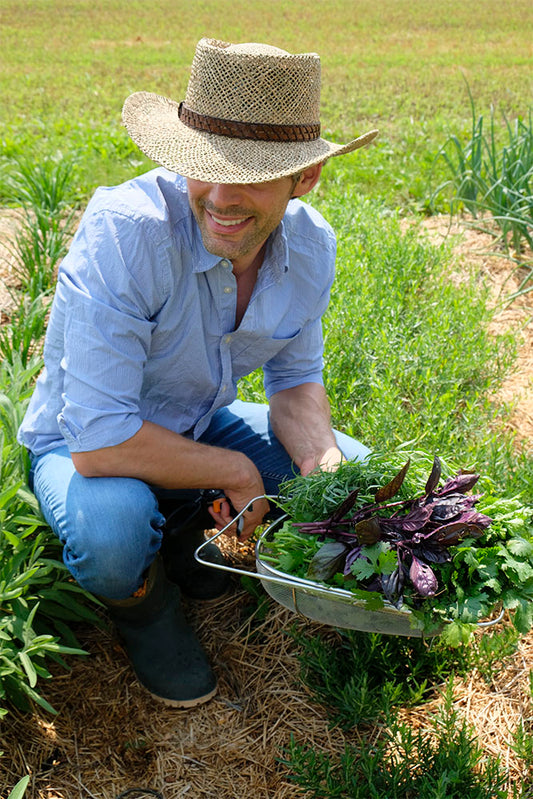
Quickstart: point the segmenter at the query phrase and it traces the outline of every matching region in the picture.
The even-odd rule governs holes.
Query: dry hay
[[[336,755],[345,744],[342,734],[330,731],[324,712],[312,704],[305,688],[298,679],[299,669],[291,637],[286,634],[295,617],[269,600],[266,618],[260,620],[249,614],[250,596],[239,590],[232,599],[209,608],[198,606],[189,608],[219,678],[219,694],[211,702],[189,711],[177,711],[156,703],[134,679],[124,653],[109,631],[81,630],[81,638],[91,657],[73,659],[70,673],[58,673],[41,691],[59,712],[55,718],[39,711],[30,716],[12,712],[2,724],[0,747],[6,754],[1,765],[1,785],[13,785],[22,774],[31,773],[30,796],[42,799],[73,799],[78,796],[114,799],[121,791],[136,786],[151,787],[161,791],[166,799],[210,797],[221,799],[250,796],[259,799],[283,799],[295,796],[286,769],[276,761],[292,732],[299,741]]]
[[[109,629],[80,628],[76,633],[90,656],[70,659],[70,672],[57,669],[52,680],[37,687],[58,712],[55,717],[39,710],[27,715],[12,710],[0,725],[0,794],[3,798],[24,773],[32,778],[25,799],[113,799],[126,789],[141,785],[161,791],[165,799],[233,799],[237,797],[288,799],[297,793],[288,769],[279,760],[293,733],[298,742],[336,758],[348,743],[357,743],[359,731],[346,734],[329,726],[326,711],[315,704],[299,677],[297,648],[287,630],[293,623],[311,633],[334,632],[317,624],[299,619],[267,598],[257,610],[256,599],[238,589],[231,599],[209,606],[190,604],[187,609],[219,677],[219,693],[210,703],[188,711],[176,711],[156,703],[135,680],[124,652]],[[529,675],[533,665],[533,633],[521,640],[517,654],[489,686],[475,670],[469,678],[455,683],[454,705],[475,729],[486,754],[501,756],[509,772],[509,787],[530,779],[508,745],[521,718],[531,723]],[[533,440],[533,401],[532,396],[533,326],[525,324],[532,317],[532,293],[498,312],[493,324],[494,332],[523,325],[524,338],[515,370],[505,383],[498,399],[514,407],[510,423],[522,443]],[[455,235],[456,279],[460,280],[465,265],[473,265],[493,285],[493,302],[509,291],[509,263],[490,253],[491,241],[463,227],[449,231],[448,220],[432,219],[423,225],[433,240],[440,241],[450,234]],[[438,695],[429,704],[398,712],[415,727],[428,728],[441,701]],[[0,251],[0,275],[8,285],[13,276],[7,253]],[[0,237],[14,235],[13,216],[0,215]],[[225,545],[226,553],[249,568],[250,552],[245,549],[243,560],[235,546]],[[4,296],[0,290],[0,308],[4,309]]]

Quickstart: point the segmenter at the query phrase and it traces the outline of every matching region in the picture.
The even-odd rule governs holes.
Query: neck
[[[258,272],[262,264],[264,255],[263,247],[255,256],[253,260],[246,266],[239,262],[236,270],[234,261],[233,271],[237,284],[237,305],[236,310],[235,329],[239,326],[247,307],[253,292],[257,277]]]
[[[249,272],[257,274],[257,272],[261,266],[265,255],[266,244],[264,242],[258,249],[244,256],[232,260],[233,272],[237,279]]]

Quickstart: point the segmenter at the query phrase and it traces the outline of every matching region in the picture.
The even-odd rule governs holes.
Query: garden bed
[[[76,634],[90,655],[87,659],[71,658],[71,672],[58,671],[53,680],[40,686],[43,695],[58,711],[56,718],[38,710],[32,716],[12,712],[3,720],[0,735],[0,795],[26,772],[31,775],[29,794],[33,799],[73,799],[78,796],[113,799],[129,787],[148,786],[162,791],[164,799],[249,796],[259,799],[294,799],[295,789],[287,769],[276,761],[293,732],[302,744],[334,757],[341,754],[346,744],[358,745],[358,727],[348,732],[332,726],[327,716],[299,678],[300,668],[296,645],[288,633],[290,627],[336,641],[339,633],[318,623],[303,621],[265,597],[255,598],[240,588],[230,600],[208,608],[190,604],[188,611],[213,662],[219,678],[220,692],[211,703],[183,713],[155,705],[135,680],[124,653],[110,632],[81,627]],[[530,671],[533,667],[533,634],[521,639],[515,654],[492,680],[485,683],[475,668],[468,678],[455,679],[453,704],[473,727],[486,753],[504,757],[511,784],[520,785],[525,776],[520,762],[509,748],[510,733],[522,718],[529,717]],[[514,408],[509,422],[520,441],[533,442],[533,325],[525,326],[516,368],[505,382],[498,399]],[[450,233],[457,235],[453,279],[460,281],[463,269],[472,266],[493,286],[494,302],[510,291],[508,261],[490,253],[492,239],[467,228],[453,228]],[[533,298],[531,292],[499,311],[492,324],[495,332],[525,324],[532,314]],[[426,704],[397,711],[415,729],[427,727],[441,701],[437,695]],[[12,211],[0,214],[0,245],[11,242],[17,225]],[[253,566],[253,549],[224,543],[226,552],[245,567]],[[429,219],[423,227],[435,242],[449,234],[447,218]],[[0,279],[6,287],[15,283],[8,249],[0,252]],[[9,319],[9,293],[0,289],[0,310],[4,323]],[[372,729],[364,733],[372,739]]]

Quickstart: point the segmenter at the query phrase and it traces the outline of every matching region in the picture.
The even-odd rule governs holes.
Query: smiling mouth
[[[209,214],[213,220],[217,225],[229,228],[239,226],[244,222],[250,217],[244,217],[236,219],[226,220],[228,219],[223,219],[211,213]]]

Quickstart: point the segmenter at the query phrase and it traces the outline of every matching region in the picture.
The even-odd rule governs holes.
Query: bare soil
[[[80,628],[77,633],[89,656],[70,660],[71,671],[57,670],[53,679],[39,686],[42,694],[57,710],[55,717],[37,709],[32,715],[11,711],[0,726],[0,795],[5,799],[11,787],[25,774],[32,776],[26,796],[32,799],[114,799],[127,789],[141,786],[159,791],[165,799],[233,799],[246,796],[255,799],[288,799],[297,795],[287,769],[280,760],[292,734],[302,744],[333,756],[341,754],[346,743],[358,744],[358,730],[346,733],[329,725],[325,710],[314,703],[300,679],[296,648],[288,632],[291,626],[334,637],[337,632],[300,618],[266,598],[259,604],[246,592],[237,586],[231,599],[209,606],[190,603],[185,607],[211,659],[219,679],[219,694],[207,704],[188,711],[176,711],[155,703],[134,678],[124,652],[109,629]],[[454,236],[453,279],[459,280],[466,269],[475,268],[491,286],[493,302],[502,305],[493,322],[494,333],[519,326],[523,335],[516,366],[495,399],[512,409],[509,424],[519,445],[533,446],[533,292],[505,306],[501,300],[518,285],[519,275],[509,276],[509,262],[491,251],[493,239],[461,225],[449,229],[449,220],[436,218],[425,223],[420,233],[438,241]],[[455,705],[476,731],[486,753],[501,756],[509,772],[509,790],[533,778],[509,749],[512,733],[520,719],[531,720],[529,677],[533,664],[533,633],[521,639],[516,655],[489,685],[475,672],[455,686]],[[9,287],[18,283],[9,249],[18,223],[13,211],[0,213],[0,314],[8,322],[11,305]],[[437,694],[430,704],[401,712],[413,726],[427,727],[441,701]],[[254,566],[251,548],[225,542],[224,549],[233,562],[245,567]]]

